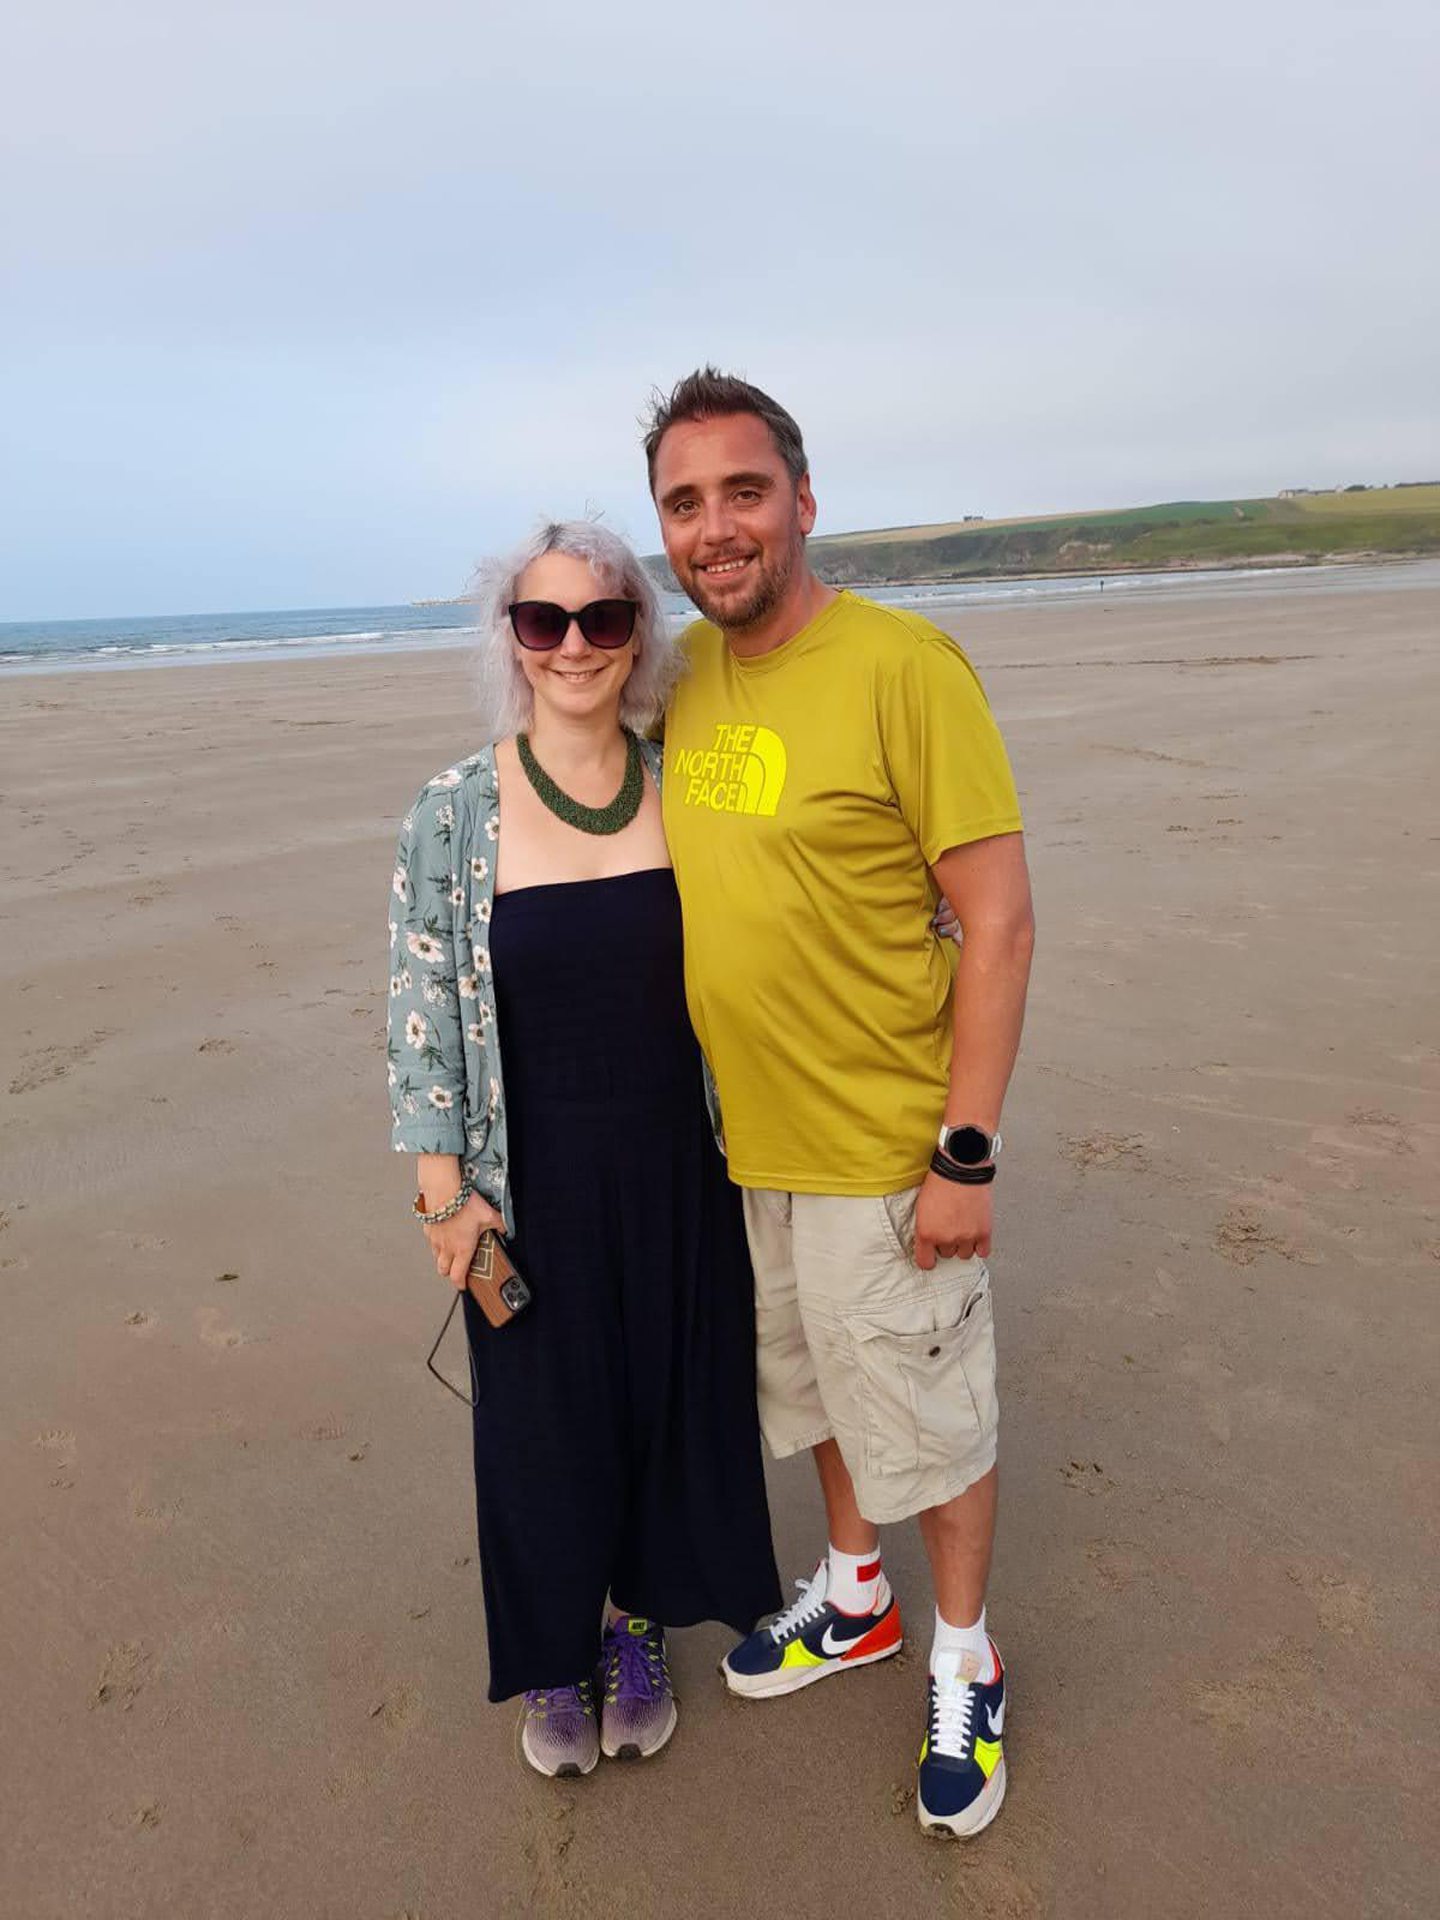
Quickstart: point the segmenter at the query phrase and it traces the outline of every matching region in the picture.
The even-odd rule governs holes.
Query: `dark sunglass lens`
[[[638,609],[635,602],[622,599],[609,599],[592,602],[581,611],[578,617],[582,633],[591,644],[603,648],[617,648],[628,642],[633,633]]]
[[[563,638],[569,623],[569,616],[566,610],[553,603],[541,601],[526,601],[513,604],[509,611],[513,630],[522,645],[535,649],[548,649],[557,646]]]

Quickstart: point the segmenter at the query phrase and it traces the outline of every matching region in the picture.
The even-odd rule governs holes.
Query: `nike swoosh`
[[[834,1657],[842,1655],[859,1641],[870,1628],[864,1627],[847,1638],[832,1640],[833,1626],[828,1623],[822,1636],[821,1649],[827,1656]]]
[[[987,1708],[987,1718],[991,1735],[998,1740],[1002,1733],[1005,1713],[1005,1704],[1003,1698],[998,1709]]]

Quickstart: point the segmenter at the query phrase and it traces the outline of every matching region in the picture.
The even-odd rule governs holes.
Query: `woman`
[[[638,560],[614,534],[587,522],[550,525],[488,579],[479,620],[488,746],[429,782],[403,825],[393,886],[390,1066],[395,1149],[416,1154],[425,1233],[440,1273],[462,1289],[482,1231],[500,1228],[534,1303],[498,1331],[464,1298],[475,1380],[474,1459],[492,1701],[523,1693],[522,1753],[544,1775],[589,1773],[600,1755],[648,1756],[666,1743],[676,1723],[663,1628],[715,1618],[743,1633],[780,1604],[760,1459],[755,1400],[753,1290],[738,1193],[729,1185],[707,1114],[701,1059],[685,1013],[680,912],[661,824],[658,751],[637,735],[659,715],[678,667],[654,590]]]

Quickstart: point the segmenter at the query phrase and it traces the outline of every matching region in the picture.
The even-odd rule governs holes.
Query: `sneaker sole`
[[[555,1767],[549,1767],[543,1764],[532,1755],[525,1741],[522,1721],[518,1742],[521,1757],[528,1767],[544,1778],[578,1778],[590,1774],[599,1763],[599,1748],[586,1764],[565,1760]]]
[[[795,1692],[819,1680],[841,1672],[853,1671],[891,1657],[902,1650],[904,1643],[902,1637],[891,1646],[849,1659],[839,1659],[809,1668],[779,1669],[769,1674],[751,1676],[737,1673],[723,1659],[719,1667],[729,1690],[741,1697],[752,1698],[777,1697]]]
[[[585,1765],[573,1762],[563,1762],[555,1768],[549,1768],[538,1763],[522,1748],[522,1753],[527,1765],[542,1777],[554,1779],[575,1778],[586,1776],[596,1768],[599,1758],[598,1754]]]
[[[1002,1756],[995,1772],[975,1801],[961,1814],[948,1817],[929,1814],[917,1795],[920,1826],[925,1833],[940,1839],[971,1839],[985,1829],[997,1816],[1005,1796],[1006,1783],[1005,1764]]]
[[[602,1726],[601,1750],[605,1757],[625,1761],[639,1760],[652,1757],[668,1743],[674,1732],[678,1721],[678,1713],[672,1701],[668,1722],[658,1737],[648,1744],[626,1741],[614,1747],[606,1744]]]

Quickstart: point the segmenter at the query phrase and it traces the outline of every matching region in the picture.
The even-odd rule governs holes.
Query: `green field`
[[[1307,563],[1364,556],[1409,556],[1440,553],[1440,483],[1258,499],[1168,503],[1147,507],[1013,519],[874,530],[812,539],[809,556],[821,576],[833,583],[960,579],[973,576],[1120,571],[1275,563]]]

